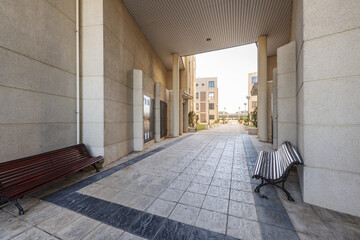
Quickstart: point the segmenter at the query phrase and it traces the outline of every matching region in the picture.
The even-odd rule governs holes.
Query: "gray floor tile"
[[[165,217],[167,218],[170,214],[171,212],[174,208],[176,204],[176,203],[160,199],[156,199],[147,209],[146,212],[152,213],[152,214],[160,216]]]
[[[187,191],[193,192],[201,194],[206,194],[208,190],[209,186],[210,185],[205,184],[193,183],[191,183],[188,188]]]
[[[224,234],[226,230],[227,216],[226,214],[223,214],[215,212],[202,209],[197,219],[195,226],[212,231]]]
[[[228,202],[230,202],[226,199],[215,197],[210,196],[206,196],[202,208],[226,214],[228,209]]]
[[[246,240],[262,240],[261,232],[259,223],[254,221],[229,216],[228,220],[227,233],[230,236],[241,239]]]
[[[175,179],[163,177],[158,177],[157,179],[152,182],[152,184],[166,187],[171,184],[171,182]]]
[[[123,205],[124,205],[134,197],[139,193],[137,193],[132,191],[126,190],[122,190],[119,192],[113,197],[109,199],[107,199],[108,201]]]
[[[169,186],[169,188],[171,188],[179,190],[186,190],[190,184],[190,182],[176,179],[176,180],[173,181]]]
[[[231,189],[242,191],[252,192],[251,184],[249,183],[237,181],[231,181]]]
[[[191,206],[197,207],[201,207],[205,197],[205,195],[195,193],[191,192],[185,192],[181,199],[180,199],[179,203],[180,203]]]
[[[229,197],[230,189],[228,188],[223,188],[214,186],[210,186],[207,194],[211,196],[219,197],[222,198],[229,199]]]
[[[142,194],[138,194],[126,203],[125,206],[143,211],[153,202],[156,198],[148,196]]]
[[[212,180],[211,185],[214,186],[225,188],[230,188],[230,180],[226,179],[216,178],[214,177]]]
[[[72,239],[76,240],[82,238],[88,234],[95,228],[99,225],[100,225],[100,222],[94,220],[86,217],[82,216],[72,223],[68,225],[67,226],[56,233],[56,236],[62,239],[67,239],[72,240]]]
[[[238,217],[256,221],[258,220],[257,216],[256,209],[255,205],[243,203],[242,202],[230,201],[229,210],[229,215],[230,215]]]
[[[236,201],[242,202],[250,204],[255,204],[253,194],[252,192],[248,192],[240,191],[232,189],[231,190],[230,195],[230,199]]]
[[[145,195],[146,195],[154,197],[158,197],[166,188],[167,187],[158,185],[151,184],[147,186],[142,193]]]
[[[208,177],[202,176],[197,175],[193,180],[194,183],[206,184],[209,185],[211,183],[212,177]]]
[[[200,208],[193,207],[181,204],[177,204],[175,208],[171,214],[170,213],[169,219],[170,219],[188,224],[193,225],[194,225],[198,215],[200,211]]]
[[[35,227],[33,227],[17,236],[11,239],[14,240],[26,240],[33,239],[31,240],[52,239],[50,238],[56,239],[49,234]]]
[[[178,202],[185,191],[179,190],[168,188],[167,189],[166,188],[162,194],[160,194],[159,198],[165,200],[176,202]]]
[[[115,239],[119,239],[120,237],[124,232],[123,230],[104,224],[101,224],[83,238],[82,240],[92,240]]]

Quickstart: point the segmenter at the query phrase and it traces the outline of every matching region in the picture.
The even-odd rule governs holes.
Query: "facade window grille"
[[[209,109],[212,110],[214,109],[214,103],[209,103]]]
[[[215,82],[213,81],[209,81],[209,88],[214,88],[215,86]]]

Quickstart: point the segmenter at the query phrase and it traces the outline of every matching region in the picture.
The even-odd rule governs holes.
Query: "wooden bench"
[[[103,157],[93,157],[89,154],[88,150],[84,144],[79,144],[72,146],[48,152],[16,160],[0,163],[0,200],[12,202],[19,210],[19,214],[23,215],[24,211],[18,201],[18,199],[29,193],[33,192],[43,187],[61,179],[88,166],[92,165],[98,173],[99,170],[95,164],[103,159]]]
[[[271,152],[261,151],[257,159],[254,169],[252,178],[261,179],[261,183],[255,188],[255,192],[259,193],[261,197],[268,198],[264,195],[260,194],[260,188],[266,185],[270,184],[280,188],[285,192],[287,196],[289,201],[294,201],[289,192],[285,188],[284,184],[287,179],[291,167],[295,164],[303,164],[301,157],[295,148],[291,144],[290,142],[284,142],[278,149],[276,152]],[[276,184],[282,184],[280,186]]]

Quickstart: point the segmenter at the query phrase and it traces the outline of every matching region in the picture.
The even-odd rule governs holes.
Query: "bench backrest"
[[[263,177],[267,179],[277,180],[281,178],[284,174],[287,171],[295,164],[303,164],[303,162],[295,147],[292,146],[290,142],[284,142],[278,149],[277,151],[273,152],[268,152],[262,151],[259,155],[254,170],[253,176],[258,177]],[[261,164],[259,163],[265,161]]]
[[[0,191],[5,189],[26,181],[37,177],[60,168],[66,168],[66,166],[71,166],[74,162],[83,160],[91,157],[85,145],[83,144],[76,145],[48,152],[32,156],[10,161],[2,163],[0,163]]]

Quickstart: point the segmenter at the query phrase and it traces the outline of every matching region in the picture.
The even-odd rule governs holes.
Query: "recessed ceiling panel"
[[[268,35],[268,56],[275,55],[278,47],[288,43],[290,34],[291,14],[291,0],[122,0],[135,20],[154,49],[160,57],[168,69],[172,69],[172,61],[171,54],[176,52],[183,56],[243,45],[256,42],[258,37],[262,35]]]

